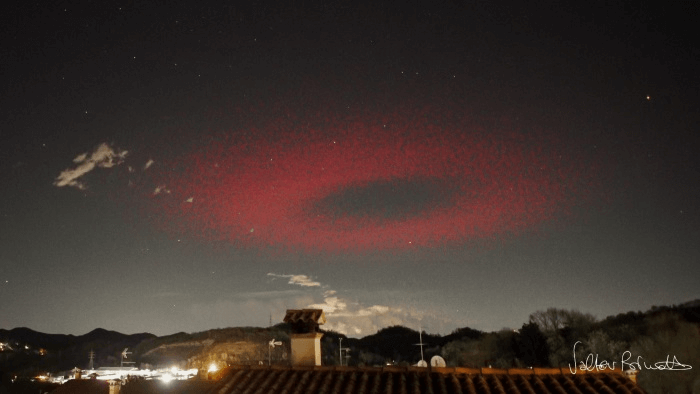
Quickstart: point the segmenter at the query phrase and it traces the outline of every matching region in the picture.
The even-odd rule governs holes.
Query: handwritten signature
[[[624,370],[640,370],[644,369],[651,370],[672,370],[676,371],[692,369],[692,366],[679,362],[676,356],[667,355],[666,360],[648,364],[644,361],[642,356],[637,356],[636,361],[632,360],[632,353],[626,350],[622,355],[620,361],[620,367]],[[572,374],[576,374],[577,370],[586,371],[603,371],[607,369],[612,370],[616,368],[617,361],[599,360],[598,354],[589,353],[585,360],[576,360],[576,346],[582,341],[578,341],[574,344],[573,353],[574,369],[569,363],[569,369]]]

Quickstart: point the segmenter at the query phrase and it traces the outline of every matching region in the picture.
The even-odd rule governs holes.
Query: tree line
[[[527,322],[517,329],[505,329],[489,333],[467,328],[459,329],[445,336],[422,333],[426,362],[434,355],[441,355],[450,367],[495,368],[518,368],[545,367],[578,368],[582,362],[589,366],[604,363],[620,369],[626,359],[624,367],[641,369],[637,378],[639,384],[649,393],[700,393],[700,300],[676,306],[654,307],[646,312],[629,312],[599,320],[593,315],[575,310],[552,308],[531,313]],[[323,362],[327,365],[339,364],[339,338],[343,337],[343,347],[350,349],[342,363],[347,365],[368,366],[398,365],[405,366],[414,365],[420,360],[419,333],[406,327],[395,326],[386,328],[373,335],[359,339],[347,338],[337,333],[327,332],[323,339]],[[674,357],[682,364],[693,369],[669,370],[648,368],[660,362],[673,361]]]

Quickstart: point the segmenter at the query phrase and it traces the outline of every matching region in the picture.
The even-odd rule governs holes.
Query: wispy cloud
[[[314,309],[322,309],[325,313],[330,314],[337,312],[345,311],[347,308],[347,303],[341,300],[337,297],[326,297],[323,303],[315,304],[308,305],[307,308]]]
[[[294,284],[299,285],[305,287],[320,287],[321,284],[312,280],[312,279],[305,275],[283,275],[271,273],[266,274],[269,276],[283,278],[289,278],[288,284]]]
[[[268,273],[268,276],[285,278],[289,278],[288,284],[308,287],[307,291],[314,301],[306,304],[302,307],[313,309],[322,309],[328,318],[324,329],[336,331],[349,336],[358,336],[369,335],[385,327],[396,325],[401,325],[418,328],[422,323],[427,314],[413,308],[394,305],[365,305],[338,294],[338,292],[319,282],[314,281],[305,275],[283,275]]]
[[[281,322],[286,310],[308,308],[323,309],[327,317],[327,323],[321,328],[338,332],[353,337],[360,337],[372,334],[383,328],[396,325],[401,325],[415,329],[427,327],[432,330],[440,330],[450,319],[430,306],[419,307],[406,298],[407,294],[401,291],[388,291],[380,289],[376,291],[358,290],[364,300],[378,298],[392,301],[385,302],[381,304],[365,301],[359,301],[354,295],[356,291],[331,289],[328,285],[301,274],[279,274],[271,273],[266,276],[276,279],[281,278],[285,281],[277,281],[276,288],[259,291],[249,291],[230,293],[213,300],[199,302],[191,306],[185,313],[194,321],[201,321],[213,326],[228,327],[239,325],[267,325],[270,320],[274,324]],[[163,293],[163,297],[171,294]],[[212,327],[200,327],[206,329]]]
[[[409,309],[396,306],[380,305],[376,304],[368,306],[340,297],[325,297],[322,303],[307,305],[307,308],[323,309],[328,318],[324,328],[342,333],[351,336],[360,336],[372,334],[385,327],[400,325],[416,328],[422,324],[425,314],[414,309]]]
[[[122,163],[129,152],[125,150],[114,149],[105,143],[101,143],[92,153],[87,152],[79,155],[72,160],[78,165],[76,167],[67,169],[61,172],[54,182],[54,185],[58,187],[69,186],[84,190],[87,186],[80,178],[97,167],[102,168],[110,168]]]

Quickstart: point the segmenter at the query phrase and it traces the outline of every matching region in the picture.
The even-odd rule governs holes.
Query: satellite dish
[[[424,360],[420,360],[416,365],[416,366],[421,367],[427,367],[427,362]]]
[[[430,363],[431,367],[446,367],[446,363],[444,359],[440,356],[436,355],[432,357]]]

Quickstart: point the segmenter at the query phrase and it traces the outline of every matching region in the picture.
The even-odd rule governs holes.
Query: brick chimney
[[[291,325],[292,330],[291,337],[291,360],[292,366],[321,366],[321,349],[320,340],[323,334],[318,332],[319,325],[325,324],[326,320],[323,310],[319,309],[303,309],[299,310],[287,310],[286,314],[283,321]]]

